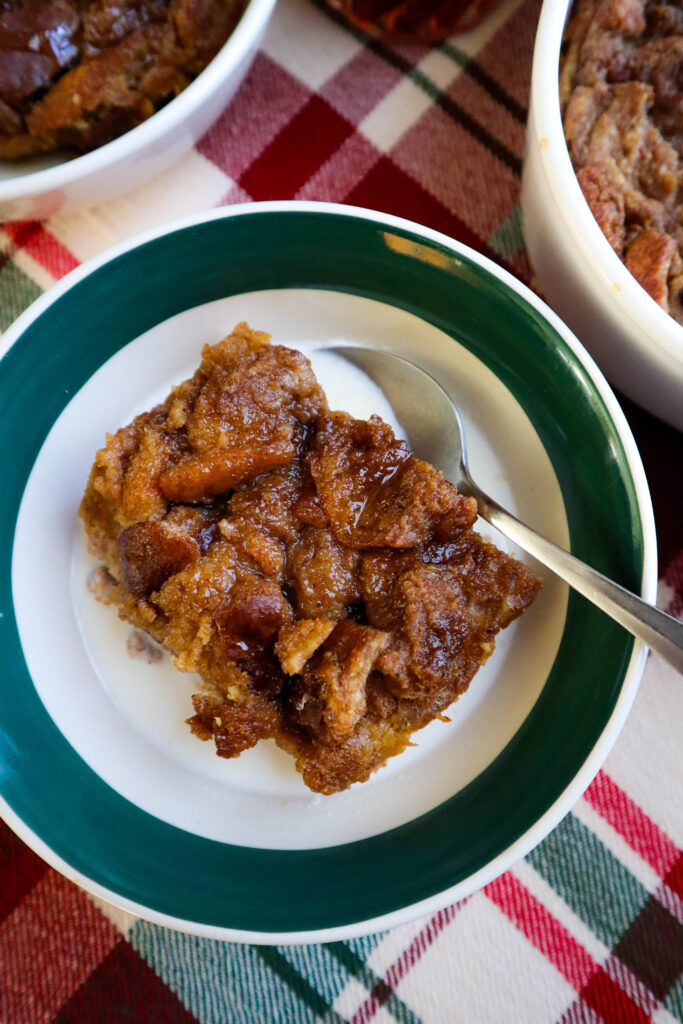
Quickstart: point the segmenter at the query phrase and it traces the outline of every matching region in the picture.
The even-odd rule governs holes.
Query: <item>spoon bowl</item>
[[[562,579],[671,664],[678,672],[683,674],[683,623],[656,608],[606,577],[542,536],[508,512],[476,484],[469,471],[464,429],[457,405],[443,387],[428,373],[413,363],[389,351],[355,346],[336,345],[327,350],[348,360],[366,373],[383,390],[415,453],[433,464],[464,494],[476,498],[480,516]]]

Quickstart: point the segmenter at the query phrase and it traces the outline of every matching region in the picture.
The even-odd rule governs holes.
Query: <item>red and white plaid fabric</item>
[[[567,818],[532,854],[482,891],[432,917],[367,939],[304,948],[239,946],[180,935],[96,903],[45,865],[0,824],[0,1024],[151,1022],[290,1022],[337,1021],[419,1024],[683,1022],[683,812],[680,723],[683,719],[683,685],[673,671],[651,655],[633,712],[606,766]],[[317,0],[280,0],[261,51],[237,97],[204,139],[160,178],[101,207],[39,223],[10,223],[0,229],[0,329],[4,330],[31,301],[77,264],[133,233],[187,213],[237,201],[288,198],[340,201],[400,214],[450,234],[485,253],[529,283],[530,271],[520,231],[518,192],[538,0],[505,0],[476,30],[435,47],[379,42],[351,29]],[[653,490],[662,568],[660,605],[683,616],[683,531],[681,527],[681,436],[625,402]]]

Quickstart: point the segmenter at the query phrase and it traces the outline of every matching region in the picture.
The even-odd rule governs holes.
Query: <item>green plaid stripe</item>
[[[612,953],[618,962],[624,966],[679,1020],[683,1022],[683,925],[646,889],[593,832],[570,813],[556,828],[526,859]]]
[[[290,1022],[294,1024],[309,1024],[320,1019],[320,1012],[329,1013],[331,1009],[321,995],[309,985],[292,968],[292,974],[282,967],[282,957],[273,957],[269,963],[263,956],[263,948],[222,942],[186,935],[139,920],[131,931],[129,940],[134,949],[143,957],[197,1019],[205,1024],[253,1024],[257,1022]]]
[[[278,956],[284,961],[289,972],[288,979],[282,971],[280,976],[295,988],[297,975],[322,998],[325,1010],[332,1007],[347,983],[348,976],[339,963],[328,951],[324,945],[279,947]],[[267,962],[269,954],[267,947],[262,947],[262,955]]]
[[[335,1012],[319,991],[304,978],[282,952],[272,947],[264,946],[257,947],[263,960],[290,988],[293,993],[311,1010],[315,1013],[317,1019],[323,1021],[327,1024],[343,1024],[344,1018]]]
[[[544,842],[529,854],[527,859],[540,874],[605,945],[612,949],[643,908],[649,897],[648,892],[587,827],[570,814],[557,827]],[[586,877],[590,878],[590,886],[585,884]]]
[[[487,243],[490,248],[503,257],[506,261],[511,262],[524,246],[522,230],[521,208],[518,204],[510,214],[487,239]]]
[[[244,946],[187,936],[140,920],[129,935],[130,944],[155,970],[196,1017],[206,1023],[253,1021],[256,1006],[267,1021],[290,1021],[303,1024],[314,1020],[332,1024],[342,1024],[346,1019],[332,1008],[351,978],[359,981],[368,994],[374,993],[399,1024],[421,1024],[420,1017],[367,965],[367,959],[383,937],[379,934],[359,940],[301,947]],[[216,999],[216,990],[223,992],[224,999]]]
[[[681,975],[664,998],[663,1003],[668,1012],[675,1016],[678,1021],[683,1022],[683,975]]]
[[[364,42],[368,49],[413,82],[439,107],[451,118],[468,131],[471,136],[484,146],[498,159],[517,175],[521,175],[521,160],[513,153],[482,124],[470,115],[459,103],[440,88],[423,72],[385,42],[371,36],[347,22],[341,15],[324,5],[324,0],[314,0],[316,6],[322,9],[339,25],[351,33],[360,41]],[[495,81],[472,59],[466,58],[455,48],[444,46],[441,51],[473,77],[496,99],[495,93],[502,91],[500,87],[491,92],[491,83]],[[508,96],[511,103],[515,102]]]
[[[527,109],[517,102],[503,86],[479,65],[473,57],[464,53],[449,41],[445,41],[440,46],[441,51],[449,57],[493,98],[496,102],[507,110],[521,124],[526,124],[527,114]]]
[[[131,934],[130,941],[198,1019],[209,1024],[224,1020],[239,1022],[258,1020],[253,1014],[263,1012],[263,1020],[338,1024],[349,1019],[333,1009],[351,979],[359,982],[365,995],[375,995],[384,1011],[400,1024],[421,1024],[420,1015],[367,964],[370,956],[382,940],[381,934],[357,940],[302,947],[244,947],[183,936],[140,921]],[[571,814],[526,859],[591,930],[679,1021],[683,1021],[683,928],[585,825]],[[216,1002],[216,990],[224,992],[224,1000]]]
[[[42,294],[42,289],[23,272],[18,267],[7,254],[0,253],[0,330],[5,331],[18,316],[37,298]]]
[[[327,947],[349,973],[364,985],[368,993],[376,993],[385,1007],[400,1024],[420,1024],[420,1019],[367,965],[364,961],[349,945],[342,943],[332,943]]]

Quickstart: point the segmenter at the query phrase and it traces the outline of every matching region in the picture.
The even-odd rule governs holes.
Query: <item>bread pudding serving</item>
[[[266,737],[290,753],[308,788],[328,795],[363,780],[408,744],[412,733],[445,713],[493,651],[495,635],[531,605],[541,585],[528,569],[474,532],[476,501],[460,494],[435,468],[417,458],[379,417],[361,420],[330,409],[306,357],[241,324],[219,344],[204,347],[200,368],[162,403],[110,436],[97,454],[80,508],[91,550],[110,573],[110,596],[122,617],[170,650],[177,669],[201,676],[189,726],[200,739],[214,741],[218,755],[231,759]]]

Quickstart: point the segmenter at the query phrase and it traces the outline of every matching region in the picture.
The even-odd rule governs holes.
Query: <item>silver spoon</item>
[[[464,431],[457,407],[439,383],[425,371],[407,360],[390,352],[359,347],[338,345],[323,350],[341,356],[363,370],[382,390],[407,434],[412,448],[419,456],[440,469],[462,494],[476,498],[480,516],[544,565],[661,656],[683,674],[683,623],[656,608],[588,566],[520,521],[482,491],[472,479],[468,467]]]

